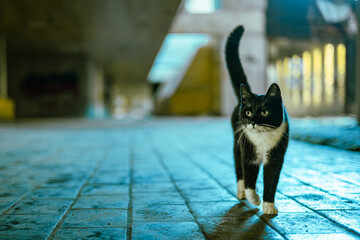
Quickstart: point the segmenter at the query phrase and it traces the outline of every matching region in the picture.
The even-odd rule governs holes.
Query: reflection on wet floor
[[[263,215],[261,208],[255,208],[245,201],[239,202],[235,197],[236,186],[232,154],[232,133],[227,119],[190,119],[165,119],[131,123],[86,122],[73,120],[62,124],[44,124],[39,127],[23,124],[19,126],[1,126],[0,139],[2,143],[0,147],[0,209],[2,214],[0,218],[0,239],[58,239],[73,238],[114,239],[130,237],[134,239],[360,239],[360,174],[359,153],[294,141],[290,142],[276,197],[276,204],[279,209],[278,216]],[[260,197],[263,190],[261,172],[257,184]]]

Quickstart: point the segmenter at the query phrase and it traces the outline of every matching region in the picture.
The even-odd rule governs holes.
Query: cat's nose
[[[256,123],[251,123],[253,127],[254,129],[255,127]]]

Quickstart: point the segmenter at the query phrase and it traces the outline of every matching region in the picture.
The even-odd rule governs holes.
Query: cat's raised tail
[[[251,89],[247,81],[247,79],[242,66],[239,56],[239,43],[244,31],[244,27],[241,25],[237,27],[233,30],[233,32],[228,37],[225,49],[226,61],[227,66],[230,76],[233,88],[238,100],[240,101],[241,100],[240,95],[240,88],[241,84],[243,84],[248,87],[249,91]]]

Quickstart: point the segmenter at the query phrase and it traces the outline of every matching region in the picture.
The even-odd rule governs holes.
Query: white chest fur
[[[286,124],[287,123],[283,123],[279,128],[273,129],[269,131],[261,131],[257,132],[253,130],[245,129],[245,132],[247,136],[254,145],[256,149],[257,159],[254,161],[258,164],[262,164],[260,163],[266,164],[268,159],[268,154],[269,150],[270,150],[278,144],[285,132]]]

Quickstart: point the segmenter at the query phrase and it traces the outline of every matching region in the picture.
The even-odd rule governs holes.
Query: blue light
[[[210,40],[210,36],[206,34],[168,34],[164,41],[162,46],[156,58],[148,76],[148,80],[153,83],[157,83],[162,82],[169,81],[180,72],[187,63],[188,63],[199,48],[207,44]]]

